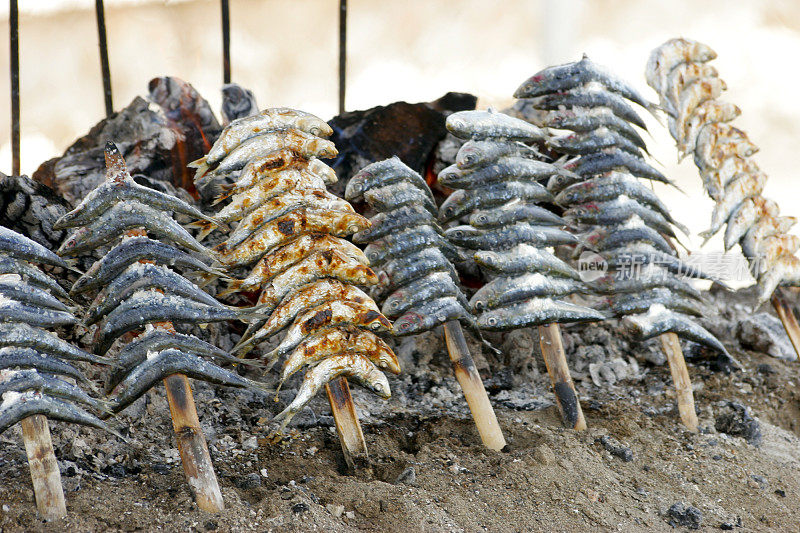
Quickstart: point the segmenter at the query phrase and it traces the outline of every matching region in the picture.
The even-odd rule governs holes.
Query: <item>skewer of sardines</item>
[[[389,332],[392,324],[380,312],[375,302],[359,288],[377,284],[377,278],[363,252],[343,237],[370,228],[370,221],[355,212],[350,204],[326,191],[326,185],[336,181],[335,171],[318,159],[334,157],[337,153],[334,144],[324,138],[333,132],[323,120],[301,111],[282,108],[266,110],[255,116],[235,120],[227,127],[199,167],[198,176],[208,171],[235,181],[217,200],[228,202],[216,216],[226,223],[239,222],[215,250],[215,255],[226,268],[252,267],[246,278],[232,281],[225,293],[261,291],[257,305],[264,318],[252,321],[234,351],[241,357],[258,344],[286,330],[282,341],[264,357],[270,366],[285,356],[280,385],[297,372],[308,368],[296,398],[277,416],[281,432],[323,386],[333,382],[328,391],[335,417],[345,415],[338,406],[343,403],[357,427],[357,423],[345,377],[353,379],[382,398],[390,398],[390,386],[382,370],[399,373],[400,369],[394,353],[376,334]],[[351,450],[346,449],[347,436],[341,435],[346,457]],[[348,401],[336,400],[344,394]]]
[[[460,259],[458,250],[448,241],[436,219],[438,212],[433,195],[424,179],[395,156],[366,166],[349,180],[345,192],[348,201],[364,200],[377,213],[370,220],[372,226],[353,235],[354,243],[367,245],[364,252],[375,270],[380,282],[371,289],[371,295],[382,304],[382,313],[395,320],[392,331],[395,336],[415,335],[443,325],[450,358],[483,442],[490,449],[501,450],[506,443],[485,389],[465,342],[461,323],[479,338],[483,339],[460,286],[460,279],[453,262]]]
[[[451,114],[446,121],[447,129],[459,138],[468,139],[458,152],[455,164],[442,170],[438,178],[439,184],[457,190],[440,206],[439,221],[446,222],[467,219],[469,223],[452,226],[445,231],[448,240],[460,249],[467,250],[490,281],[477,291],[470,301],[470,309],[478,315],[477,321],[480,328],[489,332],[539,326],[540,342],[562,416],[570,427],[583,430],[586,425],[567,366],[557,323],[603,320],[604,314],[586,307],[562,300],[571,294],[588,292],[577,272],[548,250],[557,246],[578,244],[578,238],[563,229],[564,220],[542,205],[553,201],[553,195],[541,182],[574,175],[559,163],[545,161],[533,145],[547,139],[547,132],[526,121],[493,111],[466,111]]]
[[[707,240],[725,227],[724,244],[726,252],[738,243],[748,261],[759,288],[758,306],[770,299],[778,286],[800,286],[800,259],[795,255],[800,246],[800,238],[786,233],[798,222],[795,217],[781,216],[777,203],[761,195],[768,177],[752,158],[760,149],[750,141],[746,133],[730,123],[742,113],[736,105],[718,99],[727,86],[709,62],[718,56],[708,45],[687,39],[670,39],[652,52],[647,65],[646,76],[648,84],[655,89],[668,116],[669,131],[676,141],[680,160],[691,153],[708,195],[715,201],[710,229],[700,234]],[[794,331],[784,322],[793,341],[800,338],[800,331]]]
[[[652,190],[639,180],[671,184],[670,180],[646,161],[647,147],[637,129],[646,129],[645,123],[629,102],[653,109],[635,89],[584,57],[579,61],[542,70],[524,82],[514,95],[523,99],[516,107],[528,110],[529,118],[539,125],[568,132],[548,141],[548,145],[557,152],[574,157],[566,166],[574,175],[552,177],[547,189],[555,194],[555,202],[564,208],[563,216],[575,231],[581,232],[584,253],[579,263],[600,265],[607,268],[591,278],[591,290],[605,297],[605,311],[616,317],[625,317],[623,322],[639,341],[665,334],[675,334],[718,350],[730,363],[735,364],[725,348],[715,337],[692,319],[707,312],[701,301],[700,293],[682,277],[709,277],[679,259],[671,239],[678,239],[674,227],[686,232]],[[688,374],[682,353],[672,349],[680,346],[676,340],[664,344],[678,393],[680,415],[687,426],[695,430],[697,422]]]
[[[215,223],[193,206],[173,196],[138,185],[131,177],[116,146],[110,142],[105,147],[106,180],[84,198],[76,208],[62,217],[56,224],[59,228],[76,228],[57,252],[63,256],[74,256],[106,244],[117,243],[75,283],[71,291],[74,297],[96,292],[84,319],[86,326],[97,324],[93,351],[99,355],[116,353],[105,383],[106,392],[111,394],[109,406],[114,413],[125,409],[159,382],[164,380],[186,476],[195,490],[198,506],[215,512],[222,508],[222,500],[199,423],[187,376],[214,384],[263,391],[264,385],[218,366],[214,361],[241,361],[195,336],[177,333],[173,324],[194,325],[244,319],[259,314],[257,310],[225,306],[172,268],[214,276],[223,274],[218,268],[209,265],[211,258],[205,247],[171,217],[170,212],[201,217]],[[142,333],[129,343],[134,332]]]
[[[72,361],[107,364],[109,360],[88,353],[68,343],[49,330],[73,326],[78,322],[73,313],[76,308],[65,291],[36,264],[66,269],[70,266],[53,252],[32,240],[0,225],[0,434],[20,422],[29,461],[37,506],[43,517],[50,519],[64,517],[66,510],[60,475],[51,442],[48,419],[61,421],[103,429],[119,437],[124,438],[97,416],[110,411],[107,402],[89,395],[84,389],[92,384]]]

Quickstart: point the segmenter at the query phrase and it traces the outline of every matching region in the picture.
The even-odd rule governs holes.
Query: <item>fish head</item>
[[[375,332],[389,332],[392,328],[391,322],[382,314],[372,309],[370,309],[360,313],[359,322],[369,330]]]
[[[323,159],[330,159],[334,158],[338,155],[338,151],[336,148],[334,143],[326,139],[314,137],[307,141],[306,149],[308,154]]]
[[[386,376],[381,372],[377,371],[372,373],[366,382],[367,388],[386,401],[391,398],[391,392],[390,385]]]
[[[379,346],[377,348],[377,354],[373,354],[378,367],[382,370],[390,372],[393,374],[397,375],[401,373],[401,368],[396,356],[390,348],[386,344],[381,341]]]
[[[474,141],[468,141],[459,150],[456,157],[456,165],[461,169],[471,168],[477,165],[481,162],[482,154],[476,142]]]
[[[464,133],[469,130],[469,125],[467,120],[458,112],[456,112],[448,116],[446,120],[446,127],[452,134]]]
[[[379,261],[383,258],[385,254],[386,246],[385,241],[381,240],[376,240],[371,243],[364,249],[364,253],[371,264],[375,263]]]
[[[477,232],[477,230],[471,226],[467,225],[459,225],[445,230],[445,237],[454,244],[459,245],[464,245],[470,237],[474,236]]]
[[[489,215],[486,211],[482,211],[474,214],[470,217],[470,224],[474,226],[484,226],[488,224],[490,219]]]
[[[390,296],[385,299],[381,310],[388,316],[395,316],[398,309],[400,309],[404,302],[410,296],[406,290],[401,288],[394,291]]]
[[[70,235],[68,239],[63,242],[57,251],[57,254],[60,255],[68,254],[78,246],[78,245],[88,233],[89,230],[85,227],[81,227],[83,228],[79,228]]]
[[[545,85],[547,78],[543,73],[539,73],[533,76],[532,76],[520,85],[513,94],[514,98],[523,98],[535,96],[540,92],[539,89]]]
[[[333,132],[332,128],[325,122],[319,118],[314,116],[308,115],[309,116],[304,116],[297,119],[297,127],[302,130],[319,137],[329,137]]]
[[[440,172],[438,176],[438,182],[443,185],[448,186],[457,184],[460,179],[462,175],[456,165],[451,165]]]
[[[345,199],[349,201],[355,200],[362,196],[365,191],[365,183],[375,177],[371,170],[363,169],[351,177],[346,186],[345,191]]]
[[[558,193],[568,186],[574,181],[572,177],[562,174],[557,174],[550,177],[547,183],[546,187],[548,191],[554,194]]]
[[[425,322],[425,317],[412,309],[404,314],[393,323],[392,332],[395,336],[403,336],[417,333],[423,330]]]
[[[491,331],[496,331],[502,329],[508,318],[511,318],[508,312],[502,308],[498,308],[481,314],[477,320],[478,328]]]
[[[308,170],[323,179],[327,183],[333,183],[338,179],[334,170],[328,165],[316,158],[308,160]]]
[[[491,268],[498,264],[500,258],[500,254],[492,251],[479,251],[474,254],[474,259],[479,265]]]

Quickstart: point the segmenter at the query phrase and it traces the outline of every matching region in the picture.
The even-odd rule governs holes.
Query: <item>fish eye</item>
[[[485,305],[485,304],[483,301],[479,300],[480,301],[476,301],[474,305],[474,308],[479,311],[483,309]]]
[[[399,306],[399,301],[395,300],[390,302],[389,305],[390,308],[395,309]]]
[[[406,322],[405,322],[401,324],[400,327],[401,330],[406,330],[410,327],[410,323]]]
[[[461,230],[457,230],[453,232],[453,236],[457,237],[459,238],[464,236],[464,232]]]
[[[488,325],[493,326],[497,324],[497,320],[495,317],[491,317],[487,319],[487,321]]]
[[[381,326],[381,324],[377,321],[370,324],[370,328],[374,330],[376,330],[380,328]]]
[[[488,218],[485,214],[481,214],[476,217],[477,221],[481,223],[485,223],[486,222]]]
[[[469,154],[464,158],[464,162],[471,165],[472,164],[475,162],[476,158],[477,157],[473,154]]]
[[[348,233],[357,233],[355,232],[361,231],[360,230],[358,226],[353,224],[354,225],[349,225],[347,229]]]

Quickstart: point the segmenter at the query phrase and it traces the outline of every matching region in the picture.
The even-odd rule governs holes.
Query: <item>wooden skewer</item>
[[[165,386],[175,433],[185,475],[198,507],[207,512],[215,513],[224,510],[224,504],[206,441],[202,431],[188,378],[182,374],[175,374],[164,379]]]
[[[540,348],[551,380],[558,408],[566,425],[576,430],[585,430],[587,426],[567,364],[559,324],[553,323],[544,325],[538,327]]]
[[[20,422],[30,470],[35,498],[38,510],[43,519],[49,521],[63,518],[67,514],[59,467],[53,450],[48,421],[44,415],[35,415],[24,419]]]
[[[693,393],[690,378],[678,336],[674,333],[669,332],[661,335],[660,337],[663,349],[667,357],[677,396],[679,414],[682,421],[689,430],[694,432],[698,431],[698,421],[695,409]]]
[[[369,461],[368,452],[363,432],[361,428],[346,378],[338,378],[325,385],[346,464],[351,471],[369,467]]]
[[[771,300],[773,306],[780,319],[799,358],[800,358],[800,326],[794,313],[789,304],[783,296],[779,294],[779,288],[773,294]]]
[[[494,411],[470,353],[459,321],[450,321],[444,324],[445,337],[449,356],[453,365],[456,378],[460,385],[483,443],[488,448],[498,451],[505,447],[506,442]]]
[[[176,439],[186,479],[198,507],[207,512],[216,513],[224,510],[224,503],[209,452],[206,440],[201,428],[190,384],[188,378],[182,374],[175,374],[165,378],[164,382]],[[175,332],[173,324],[169,322],[155,323],[154,326]],[[126,236],[147,236],[146,231],[139,229],[127,231]]]

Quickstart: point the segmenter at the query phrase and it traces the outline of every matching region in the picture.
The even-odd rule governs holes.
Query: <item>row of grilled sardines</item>
[[[577,272],[546,249],[564,245],[576,245],[579,239],[563,229],[564,220],[539,204],[554,202],[554,197],[542,183],[557,177],[573,177],[573,172],[556,163],[547,162],[531,144],[543,141],[547,135],[540,128],[525,121],[494,111],[464,111],[451,114],[446,121],[447,129],[457,137],[468,140],[459,150],[455,164],[442,170],[438,177],[440,185],[457,190],[441,205],[439,219],[445,223],[467,217],[469,223],[451,226],[444,232],[449,241],[472,257],[491,281],[478,290],[469,302],[482,330],[506,330],[551,323],[602,320],[605,315],[592,309],[562,300],[571,294],[589,292]]]
[[[117,243],[76,282],[70,291],[73,297],[95,295],[82,322],[87,326],[98,324],[93,345],[97,355],[116,352],[105,385],[111,411],[119,412],[144,394],[161,380],[173,374],[181,374],[215,384],[264,391],[263,385],[220,367],[212,361],[239,361],[222,350],[191,335],[177,333],[175,324],[195,325],[232,320],[242,320],[258,314],[258,310],[230,307],[222,304],[174,269],[214,276],[223,275],[219,269],[210,265],[209,253],[190,233],[171,218],[170,213],[205,217],[196,208],[173,196],[137,184],[127,171],[124,160],[114,144],[109,142],[105,147],[106,180],[87,195],[76,208],[62,217],[56,224],[59,228],[76,228],[57,252],[62,256],[74,256],[103,245]],[[145,330],[130,342],[116,343],[120,339],[129,340],[125,333]]]
[[[48,329],[73,326],[77,321],[73,313],[73,304],[65,290],[35,264],[47,265],[51,267],[69,268],[66,262],[51,251],[32,240],[0,225],[0,401],[0,434],[18,422],[32,415],[43,415],[51,419],[95,427],[117,434],[96,415],[109,412],[109,405],[104,401],[90,396],[83,387],[91,387],[91,383],[79,369],[68,361],[80,361],[107,364],[107,359],[87,353],[66,342]]]
[[[296,398],[276,418],[285,426],[327,382],[340,377],[350,377],[386,400],[391,396],[388,380],[381,370],[399,373],[400,369],[394,353],[376,333],[389,333],[391,324],[370,297],[358,287],[374,286],[378,280],[363,252],[343,237],[369,229],[370,221],[355,212],[349,203],[327,192],[326,185],[336,182],[335,172],[318,158],[331,158],[337,154],[333,143],[323,138],[333,133],[328,124],[313,115],[292,109],[277,108],[231,122],[203,160],[197,163],[197,178],[232,182],[217,200],[228,203],[216,214],[217,223],[200,222],[206,233],[222,222],[236,226],[215,250],[216,257],[230,271],[240,267],[253,267],[244,279],[231,280],[229,288],[221,294],[261,291],[257,308],[264,318],[254,317],[233,353],[243,356],[256,345],[286,330],[281,343],[263,356],[270,367],[285,355],[280,382],[309,367]]]
[[[768,177],[751,158],[758,150],[745,133],[730,123],[742,113],[736,105],[718,99],[727,86],[709,62],[718,56],[708,45],[681,38],[669,40],[652,52],[647,65],[646,76],[648,84],[658,92],[662,106],[668,114],[669,130],[676,142],[681,158],[692,154],[708,194],[715,202],[710,229],[700,234],[708,239],[725,226],[724,243],[726,251],[739,243],[759,286],[759,305],[768,299],[779,284],[800,286],[800,260],[794,255],[800,247],[800,238],[786,233],[797,221],[794,217],[780,216],[778,204],[761,195]]]
[[[538,126],[568,132],[546,140],[548,147],[559,153],[575,157],[547,183],[547,191],[555,196],[554,202],[565,208],[563,216],[573,230],[581,234],[582,245],[576,248],[575,258],[582,249],[581,259],[603,264],[608,270],[588,283],[592,292],[605,296],[604,308],[617,317],[624,317],[623,323],[641,340],[670,332],[715,349],[730,359],[723,345],[693,319],[708,312],[698,291],[682,277],[708,277],[678,258],[671,239],[678,239],[673,227],[688,231],[673,219],[666,207],[642,180],[671,184],[670,180],[646,161],[646,145],[637,129],[646,130],[645,124],[629,101],[650,110],[654,108],[635,89],[584,56],[580,61],[543,69],[527,80],[516,90],[514,111]]]
[[[369,165],[353,176],[347,184],[345,196],[349,201],[363,200],[377,213],[370,219],[371,227],[353,235],[353,242],[367,245],[364,252],[378,275],[378,284],[371,289],[371,296],[382,303],[382,311],[386,316],[394,319],[393,334],[397,336],[411,335],[430,330],[443,323],[457,320],[481,337],[467,300],[460,287],[460,279],[453,263],[460,258],[458,251],[446,238],[437,220],[438,211],[431,191],[424,179],[395,156]]]

